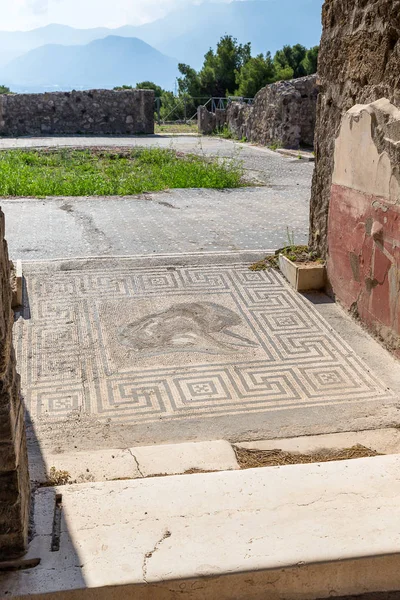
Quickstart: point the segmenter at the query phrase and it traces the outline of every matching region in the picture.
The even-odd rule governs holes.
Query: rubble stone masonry
[[[210,134],[216,130],[226,126],[237,139],[245,138],[247,141],[267,146],[275,144],[280,147],[297,149],[303,146],[313,147],[316,115],[316,108],[318,89],[316,84],[317,76],[313,75],[305,77],[286,81],[281,81],[266,86],[258,92],[251,105],[244,102],[233,102],[229,104],[226,110],[217,109],[213,114],[205,107],[200,107],[198,111],[198,122],[200,134]]]
[[[12,295],[10,280],[10,265],[8,257],[7,243],[4,238],[4,214],[0,211],[0,282],[1,286],[0,299],[0,561],[7,560],[21,556],[26,550],[28,531],[30,486],[29,480],[24,418],[24,407],[20,392],[20,381],[16,369],[15,357],[12,341],[13,314],[11,309]]]
[[[92,90],[89,91],[55,92],[39,94],[6,94],[0,95],[0,136],[57,135],[66,135],[89,134],[97,135],[154,134],[154,92],[150,90],[124,90],[120,91],[102,90]]]
[[[285,148],[292,148],[296,149],[302,146],[313,147],[316,113],[316,108],[318,89],[316,84],[317,76],[313,75],[306,77],[274,83],[263,88],[258,92],[251,106],[234,102],[227,109],[227,125],[237,138],[245,138],[249,141],[263,145],[276,144]]]

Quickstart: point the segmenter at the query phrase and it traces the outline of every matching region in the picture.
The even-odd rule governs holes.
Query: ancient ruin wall
[[[318,100],[315,147],[316,163],[313,184],[310,219],[311,223],[310,243],[325,256],[327,250],[327,221],[333,169],[334,146],[343,114],[357,103],[365,104],[384,97],[400,108],[400,81],[399,77],[400,63],[400,0],[326,0],[322,11],[323,31],[318,69],[320,92]]]
[[[217,129],[226,125],[237,139],[246,138],[248,141],[264,145],[270,145],[275,144],[282,147],[296,149],[302,146],[313,146],[316,115],[316,108],[318,89],[316,84],[317,76],[313,75],[307,77],[286,81],[282,81],[267,86],[258,92],[252,105],[239,102],[233,102],[228,106],[226,111],[217,109],[215,113],[209,112],[206,107],[200,107],[198,111],[198,122],[200,134],[210,134]]]
[[[121,91],[99,90],[85,91],[57,92],[38,94],[22,94],[0,95],[0,136],[51,135],[65,135],[88,134],[102,135],[107,134],[121,135],[126,134],[154,134],[154,92],[150,90],[127,90]]]
[[[330,194],[328,228],[328,277],[334,293],[339,300],[373,330],[395,353],[400,354],[400,111],[385,98],[367,105],[357,105],[345,113],[335,145],[334,169]]]
[[[302,146],[313,146],[316,115],[316,108],[318,89],[316,84],[317,76],[313,75],[307,77],[274,83],[263,88],[255,97],[253,105],[249,106],[234,102],[227,109],[227,124],[229,128],[239,139],[245,137],[249,141],[265,145],[277,144],[285,148],[292,148],[296,149]]]
[[[10,282],[10,267],[6,242],[4,238],[4,214],[0,211],[0,367],[0,561],[20,556],[26,549],[28,531],[29,499],[30,493],[24,419],[24,409],[20,391],[20,382],[17,374],[12,339],[13,314],[11,309],[12,293]]]

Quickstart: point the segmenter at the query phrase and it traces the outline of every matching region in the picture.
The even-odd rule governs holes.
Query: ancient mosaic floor
[[[103,421],[138,423],[244,414],[299,409],[316,411],[323,406],[347,406],[372,400],[391,401],[391,393],[369,371],[348,346],[344,344],[302,297],[294,293],[276,272],[252,272],[244,265],[138,268],[120,260],[113,269],[105,269],[98,263],[60,263],[50,271],[32,263],[25,268],[27,287],[24,311],[15,327],[16,346],[26,404],[33,420],[43,417],[59,421],[73,411],[83,411]]]

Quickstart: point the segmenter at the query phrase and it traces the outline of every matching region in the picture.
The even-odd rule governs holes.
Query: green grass
[[[197,122],[189,122],[187,123],[177,123],[155,124],[155,133],[166,133],[164,134],[173,133],[177,134],[182,133],[191,133],[198,134],[198,129]]]
[[[245,184],[243,167],[237,159],[220,161],[199,156],[182,154],[169,149],[150,148],[107,150],[98,149],[82,150],[73,149],[30,151],[14,150],[0,152],[0,196],[20,196],[31,197],[64,196],[129,195],[175,188],[236,188]]]
[[[247,138],[244,136],[240,138],[239,136],[235,135],[235,133],[225,124],[223,127],[218,129],[213,132],[213,135],[220,137],[224,139],[240,141],[240,142],[245,143],[247,142]]]

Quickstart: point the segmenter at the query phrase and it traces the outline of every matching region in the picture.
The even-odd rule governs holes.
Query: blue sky
[[[117,27],[126,24],[139,25],[160,18],[172,10],[178,9],[191,4],[200,4],[206,0],[0,0],[0,12],[1,16],[0,29],[5,30],[25,30],[53,23],[60,23],[76,27],[87,28],[99,26]],[[293,0],[293,11],[296,11],[296,0]],[[228,2],[231,0],[213,0],[212,1]]]

